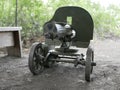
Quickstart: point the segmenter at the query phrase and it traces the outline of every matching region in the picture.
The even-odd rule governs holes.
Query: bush
[[[46,0],[49,2],[45,3],[44,4],[44,0],[18,0],[18,26],[22,26],[23,28],[22,33],[22,37],[23,39],[27,38],[31,38],[35,36],[39,36],[42,35],[42,28],[43,24],[51,18],[54,13],[54,12],[58,7],[71,5],[78,6],[82,7],[89,11],[93,18],[95,26],[94,30],[96,35],[96,36],[103,37],[104,37],[109,34],[110,35],[112,34],[116,36],[120,36],[120,14],[119,12],[120,8],[117,6],[111,5],[107,8],[103,8],[99,3],[94,3],[89,0]],[[15,0],[1,0],[0,5],[0,26],[15,26]]]

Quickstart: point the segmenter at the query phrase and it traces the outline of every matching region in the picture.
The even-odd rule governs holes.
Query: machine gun
[[[93,66],[96,66],[96,64],[94,61],[94,51],[93,46],[91,42],[93,38],[93,32],[94,26],[92,18],[88,11],[80,7],[71,6],[67,6],[65,7],[61,7],[57,9],[52,19],[46,22],[43,26],[43,33],[45,37],[45,42],[43,43],[34,43],[31,48],[29,55],[29,68],[31,72],[35,75],[37,75],[41,73],[46,67],[50,67],[56,62],[62,62],[69,63],[73,63],[76,68],[79,64],[85,66],[85,79],[86,81],[90,81],[91,80],[90,75],[91,75],[93,70]],[[71,46],[75,46],[81,48],[87,48],[85,56],[84,54],[79,52],[78,48],[74,48]],[[67,18],[68,17],[72,17],[71,24],[68,23]],[[51,46],[54,46],[54,48],[51,48]],[[59,46],[61,47],[56,47]]]
[[[69,48],[71,44],[73,38],[75,37],[76,33],[74,29],[73,30],[72,26],[63,22],[52,22],[50,23],[46,23],[44,26],[44,34],[45,38],[55,40],[53,39],[57,39],[60,40],[62,44],[61,43],[61,48]]]

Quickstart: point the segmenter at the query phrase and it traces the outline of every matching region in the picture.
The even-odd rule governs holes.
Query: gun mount
[[[57,9],[52,19],[46,22],[43,27],[43,30],[45,38],[45,42],[43,43],[34,43],[31,48],[29,55],[29,68],[31,72],[35,75],[37,75],[41,73],[46,67],[50,67],[56,62],[62,62],[69,63],[73,63],[76,68],[79,64],[85,66],[85,79],[86,81],[90,81],[91,80],[90,76],[93,70],[93,66],[96,66],[96,64],[94,61],[94,51],[92,43],[93,35],[93,30],[94,26],[92,18],[88,11],[80,7],[71,6],[67,6],[65,7],[61,7]],[[81,55],[77,48],[73,48],[72,46],[75,46],[81,48],[87,48],[86,53],[85,55],[81,53]],[[71,23],[68,23],[69,20],[66,19],[69,17],[71,17]],[[54,46],[54,48],[51,48],[51,46]],[[56,47],[59,45],[61,47]]]

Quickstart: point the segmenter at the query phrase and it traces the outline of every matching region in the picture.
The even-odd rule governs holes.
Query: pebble
[[[7,73],[11,73],[11,70],[6,70]]]

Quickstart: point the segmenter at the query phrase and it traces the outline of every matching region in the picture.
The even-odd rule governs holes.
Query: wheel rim
[[[94,59],[94,51],[92,51],[92,55],[90,56],[92,56],[92,60],[91,60],[93,63]],[[93,71],[93,66],[91,66],[91,75]]]
[[[85,77],[86,81],[90,81],[90,74],[91,74],[93,70],[93,66],[91,66],[91,63],[94,59],[94,51],[93,53],[92,49],[88,48],[87,53],[86,61],[85,66]]]
[[[44,58],[44,51],[41,46],[41,44],[36,44],[38,45],[33,45],[30,51],[29,58],[29,68],[31,72],[35,75],[36,75],[42,72],[44,68],[43,62]]]

